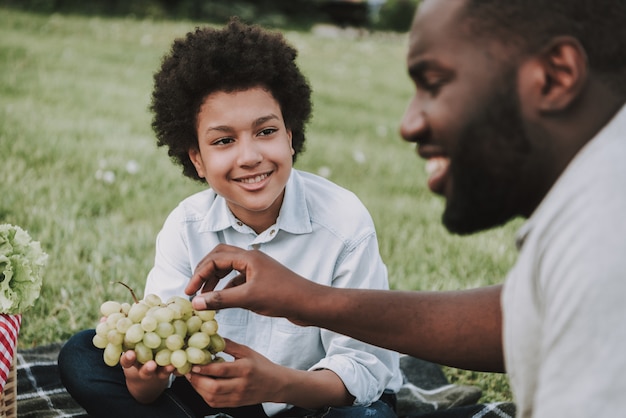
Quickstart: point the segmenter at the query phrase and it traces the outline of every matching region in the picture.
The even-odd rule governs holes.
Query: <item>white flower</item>
[[[32,240],[29,234],[20,227],[7,224],[0,224],[0,313],[9,314],[19,314],[31,307],[39,296],[42,284],[42,270],[46,263],[48,255],[42,250],[39,242]]]

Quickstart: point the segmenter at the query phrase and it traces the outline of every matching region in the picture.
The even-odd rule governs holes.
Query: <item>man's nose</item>
[[[427,121],[418,97],[415,95],[411,100],[406,109],[401,122],[400,133],[403,139],[409,142],[418,142],[419,140],[428,130]]]

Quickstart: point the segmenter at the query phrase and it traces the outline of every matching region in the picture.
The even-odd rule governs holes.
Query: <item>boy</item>
[[[228,244],[267,253],[314,282],[337,287],[387,289],[386,269],[380,257],[373,223],[365,207],[353,194],[320,177],[291,168],[304,143],[304,125],[311,114],[310,87],[295,64],[296,52],[281,36],[233,20],[222,30],[199,29],[176,41],[156,76],[152,102],[153,126],[160,146],[167,146],[170,157],[183,167],[183,175],[208,183],[211,187],[184,200],[167,218],[157,239],[155,265],[149,273],[144,295],[155,293],[165,300],[174,295],[182,295],[197,264],[218,244]],[[157,367],[153,361],[140,366],[133,351],[126,351],[120,360],[122,367],[110,369],[102,362],[101,353],[90,346],[93,330],[80,333],[67,343],[58,359],[65,387],[90,414],[141,416],[204,416],[224,413],[232,417],[303,416],[350,417],[354,416],[393,417],[393,394],[401,384],[397,354],[317,327],[299,327],[282,318],[267,318],[242,309],[228,309],[217,313],[220,334],[227,339],[225,353],[230,361],[198,367],[170,382],[173,366]]]

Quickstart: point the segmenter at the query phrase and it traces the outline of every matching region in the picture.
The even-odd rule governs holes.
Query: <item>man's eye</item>
[[[419,88],[423,90],[431,93],[435,93],[439,91],[439,89],[443,86],[444,82],[441,78],[431,77],[421,77],[417,83]]]

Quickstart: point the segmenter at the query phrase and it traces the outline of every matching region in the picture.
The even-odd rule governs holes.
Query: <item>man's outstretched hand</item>
[[[184,292],[191,296],[201,289],[201,293],[192,300],[194,309],[200,310],[209,309],[221,309],[235,307],[245,308],[266,316],[285,317],[297,324],[306,325],[300,318],[304,302],[318,293],[324,291],[324,287],[301,277],[262,252],[255,250],[246,250],[221,243],[201,260]],[[238,273],[222,290],[214,291],[217,283],[235,269]]]

